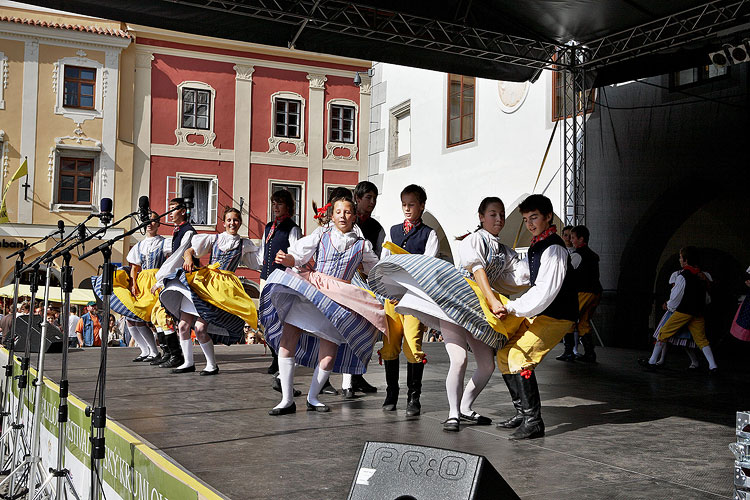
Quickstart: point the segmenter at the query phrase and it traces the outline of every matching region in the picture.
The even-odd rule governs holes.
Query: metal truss
[[[586,223],[586,181],[585,177],[586,163],[586,114],[592,95],[592,90],[586,90],[585,71],[581,66],[585,59],[585,54],[574,48],[564,54],[568,64],[574,69],[567,69],[561,72],[560,76],[563,80],[563,137],[562,152],[564,180],[564,220],[566,225],[581,225]]]
[[[566,46],[472,27],[463,24],[443,21],[396,11],[370,7],[353,2],[337,0],[161,0],[166,2],[218,11],[286,24],[300,26],[288,45],[293,46],[303,29],[312,29],[338,33],[365,39],[374,42],[386,42],[478,59],[538,69],[552,69],[555,54]]]

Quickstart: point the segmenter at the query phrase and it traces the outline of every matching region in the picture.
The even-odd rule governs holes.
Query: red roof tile
[[[89,26],[54,23],[46,21],[6,16],[0,16],[0,21],[50,28],[64,29],[69,30],[98,34],[130,39],[132,38],[129,32],[121,30],[108,28],[104,28],[96,26]]]

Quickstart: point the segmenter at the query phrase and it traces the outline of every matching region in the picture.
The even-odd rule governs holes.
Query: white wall
[[[476,79],[475,142],[450,148],[445,147],[447,92],[447,74],[388,64],[377,63],[375,67],[371,142],[377,146],[371,149],[370,178],[383,183],[375,215],[386,228],[402,220],[399,195],[402,188],[411,183],[421,184],[428,193],[427,208],[443,227],[455,254],[456,245],[452,238],[477,226],[476,210],[482,198],[497,195],[505,202],[507,212],[514,210],[525,194],[531,193],[554,125],[551,119],[551,73],[545,72],[529,89],[525,101],[511,114],[502,111],[497,81]],[[411,166],[388,171],[389,110],[407,100],[411,100]],[[562,213],[562,207],[559,126],[536,191],[550,197],[557,212]],[[518,228],[505,227],[506,236],[512,240]]]

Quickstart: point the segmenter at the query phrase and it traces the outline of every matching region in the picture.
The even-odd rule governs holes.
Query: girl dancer
[[[377,261],[371,243],[355,234],[356,206],[350,193],[342,193],[319,211],[321,227],[290,246],[288,252],[279,251],[275,261],[288,267],[300,267],[314,259],[314,270],[286,271],[276,270],[270,275],[262,292],[260,301],[261,321],[266,327],[266,339],[279,354],[279,376],[282,387],[282,401],[268,413],[273,416],[294,413],[297,409],[293,399],[294,362],[315,368],[307,399],[307,411],[328,412],[330,408],[318,400],[318,395],[332,371],[355,374],[364,373],[371,356],[378,330],[386,332],[386,323],[382,305],[367,292],[349,283],[360,264],[367,273]],[[327,225],[330,212],[334,224]]]
[[[476,231],[463,237],[459,249],[460,264],[455,269],[447,262],[424,255],[394,255],[386,258],[373,268],[368,282],[375,292],[399,300],[396,312],[415,316],[422,322],[441,331],[450,360],[450,366],[446,382],[449,405],[448,419],[442,424],[445,431],[459,431],[459,420],[471,421],[479,425],[489,425],[492,420],[472,410],[472,405],[489,380],[494,370],[494,350],[504,344],[509,332],[514,333],[525,320],[510,316],[502,322],[495,315],[507,300],[492,289],[510,293],[519,291],[528,278],[516,253],[501,243],[498,236],[505,223],[505,207],[498,197],[487,197],[481,203],[478,210],[480,224]],[[471,348],[477,363],[477,369],[464,390],[463,385],[467,362],[467,345]]]
[[[208,363],[200,375],[214,375],[220,372],[215,360],[213,338],[223,343],[230,344],[238,342],[242,338],[245,322],[253,328],[257,328],[257,313],[254,305],[234,272],[240,264],[254,269],[258,268],[258,249],[249,239],[240,237],[238,233],[242,220],[239,210],[227,206],[223,214],[224,234],[201,234],[193,236],[190,247],[185,251],[183,269],[165,283],[165,287],[159,297],[168,313],[179,319],[178,330],[184,363],[171,371],[175,373],[195,372],[191,334],[193,328]],[[193,259],[202,257],[210,252],[211,256],[208,267],[197,268]],[[212,327],[211,336],[208,331],[209,323]]]
[[[113,311],[125,317],[128,325],[128,330],[142,352],[132,361],[137,362],[151,362],[159,355],[153,333],[148,324],[152,316],[152,311],[159,298],[150,292],[155,283],[157,271],[171,253],[171,241],[157,234],[160,224],[156,213],[151,211],[152,221],[146,228],[146,238],[136,244],[127,255],[127,260],[130,265],[129,275],[125,269],[118,269],[115,273],[113,284],[113,294],[110,300],[110,306]],[[101,298],[101,275],[92,279],[94,292]]]
[[[730,332],[737,339],[744,341],[750,341],[750,293],[748,293],[738,308],[738,309],[731,327]],[[745,273],[745,285],[750,287],[750,268],[749,266]]]

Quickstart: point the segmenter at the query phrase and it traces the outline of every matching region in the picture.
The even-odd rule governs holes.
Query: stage
[[[385,384],[383,371],[375,358],[366,377],[380,392],[351,400],[325,395],[321,399],[333,408],[328,415],[305,411],[304,399],[312,370],[297,369],[296,387],[303,392],[294,415],[271,417],[266,412],[278,402],[280,395],[270,388],[271,377],[265,373],[270,361],[262,346],[216,346],[221,373],[214,377],[200,377],[197,373],[174,375],[167,370],[131,361],[138,349],[110,348],[107,376],[107,412],[111,417],[229,499],[341,499],[347,495],[365,441],[392,441],[453,449],[486,456],[522,499],[681,498],[728,498],[732,491],[733,457],[727,446],[735,440],[735,411],[750,409],[747,366],[742,372],[726,370],[720,377],[709,377],[706,371],[687,372],[688,357],[676,348],[670,353],[667,368],[655,373],[644,372],[635,362],[643,353],[620,349],[598,349],[599,364],[565,363],[553,359],[563,347],[559,346],[537,370],[547,434],[543,439],[519,442],[507,441],[509,431],[465,425],[458,434],[442,432],[441,422],[448,416],[444,384],[448,358],[441,343],[424,344],[429,360],[425,373],[422,417],[405,418],[405,361],[402,365],[399,411],[386,413],[381,410]],[[99,349],[71,352],[69,370],[70,390],[84,400],[91,401],[99,362]],[[493,419],[509,416],[512,408],[501,376],[497,371],[474,408]],[[57,381],[60,354],[47,356],[47,376]],[[198,370],[204,364],[200,349],[195,348]],[[331,381],[339,389],[341,377],[335,375]]]

